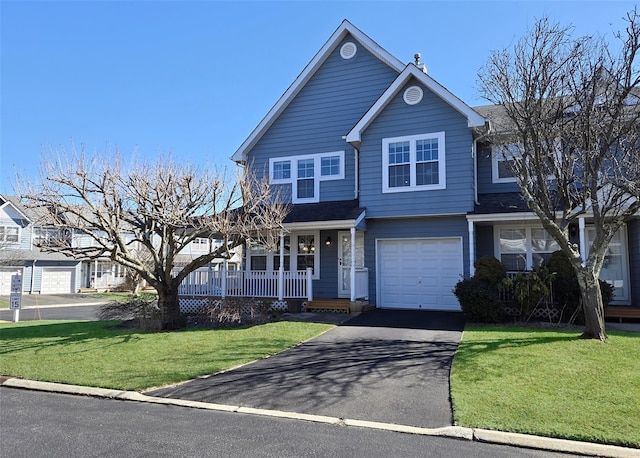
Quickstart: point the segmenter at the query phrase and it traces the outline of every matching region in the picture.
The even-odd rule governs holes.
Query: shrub
[[[503,266],[498,259],[493,256],[482,256],[474,262],[475,271],[474,278],[481,281],[497,286],[506,276],[506,272]]]
[[[539,268],[533,271],[518,273],[513,280],[513,285],[514,297],[520,310],[519,311],[521,317],[528,316],[536,307],[549,298],[549,290],[550,274],[546,268]]]
[[[260,324],[265,323],[271,320],[272,316],[269,305],[254,298],[240,298],[211,299],[209,303],[202,307],[196,316],[194,324],[202,326],[225,327],[229,327],[240,326],[250,324]]]
[[[101,306],[98,311],[98,318],[102,320],[119,320],[130,323],[138,329],[147,330],[161,330],[160,310],[157,305],[157,299],[147,299],[139,297],[123,302],[114,301]]]
[[[576,274],[574,269],[569,259],[563,251],[555,251],[551,256],[547,262],[546,266],[551,273],[555,273],[555,277],[552,282],[555,301],[562,310],[562,315],[561,320],[575,321],[579,323],[584,323],[584,315],[580,306],[581,300],[581,293]],[[599,282],[603,304],[606,307],[614,298],[613,287],[610,283],[600,280]]]
[[[555,251],[550,257],[546,265],[550,272],[555,273],[555,277],[552,284],[554,296],[557,305],[562,311],[561,321],[572,321],[571,316],[578,322],[584,322],[582,310],[578,310],[580,303],[580,289],[575,271],[569,259],[565,253],[561,251]]]
[[[599,280],[600,289],[603,303],[603,306],[608,306],[614,297],[614,289],[613,285],[605,281]]]
[[[502,320],[503,312],[502,306],[499,301],[498,290],[496,286],[484,281],[478,279],[474,278],[462,280],[457,283],[453,291],[461,305],[463,311],[467,320],[471,322],[499,322]]]

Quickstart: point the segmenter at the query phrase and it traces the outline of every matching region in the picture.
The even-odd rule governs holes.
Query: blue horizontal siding
[[[354,198],[355,180],[354,153],[352,148],[342,139],[397,76],[397,72],[385,64],[359,44],[357,53],[352,59],[346,60],[340,56],[340,47],[346,41],[354,41],[354,37],[348,36],[334,50],[249,153],[248,159],[256,173],[260,176],[267,171],[270,158],[338,151],[345,151],[345,179],[341,180],[325,181],[320,183],[320,201],[349,200]],[[286,196],[290,199],[291,195],[290,190]]]
[[[403,100],[404,87],[363,133],[360,151],[360,197],[361,205],[367,208],[367,216],[371,217],[466,213],[472,210],[474,201],[473,182],[472,133],[468,127],[466,118],[424,86],[424,96],[421,102],[410,107]],[[446,167],[446,189],[390,193],[383,193],[382,141],[385,138],[441,132],[445,131]],[[405,87],[419,83],[414,80],[408,82]]]
[[[636,220],[630,221],[627,227],[628,231],[628,238],[629,258],[631,295],[632,303],[635,306],[640,307],[640,282],[638,281],[640,278],[640,220]]]

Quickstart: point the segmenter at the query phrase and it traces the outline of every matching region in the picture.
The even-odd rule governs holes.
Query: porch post
[[[280,231],[280,261],[279,265],[277,285],[278,295],[278,300],[282,302],[284,295],[284,235],[283,231]]]
[[[472,220],[468,221],[469,245],[469,260],[470,264],[469,268],[470,276],[473,276],[475,272],[474,264],[475,262],[475,226]]]
[[[307,301],[309,302],[313,300],[313,296],[312,275],[312,269],[311,267],[307,267],[306,272],[307,292]]]
[[[351,251],[350,279],[350,301],[354,302],[356,298],[356,270],[355,272],[356,264],[356,231],[355,227],[350,227],[350,237],[351,241],[350,245]]]
[[[98,278],[97,274],[98,270],[98,261],[96,258],[94,261],[94,271],[93,275],[94,281],[93,285],[89,285],[96,289],[98,289]]]
[[[223,260],[223,264],[222,266],[223,268],[221,276],[221,296],[223,299],[226,298],[227,288],[227,281],[228,261],[226,257]]]
[[[578,219],[579,223],[579,235],[580,251],[581,257],[583,262],[586,262],[587,257],[586,252],[587,246],[586,242],[585,219],[583,216]]]

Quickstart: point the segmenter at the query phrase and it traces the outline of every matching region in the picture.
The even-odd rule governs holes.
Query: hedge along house
[[[367,300],[376,307],[402,309],[461,310],[452,290],[458,281],[473,274],[473,261],[486,253],[496,256],[511,270],[528,270],[540,264],[556,247],[533,213],[524,206],[512,177],[505,176],[505,166],[483,141],[488,128],[488,110],[472,109],[430,76],[416,54],[415,61],[405,65],[345,19],[231,158],[269,181],[293,208],[285,221],[287,232],[282,234],[274,252],[252,243],[245,248],[243,270],[228,277],[234,288],[224,287],[222,294],[281,298]],[[603,278],[614,283],[617,303],[640,305],[640,285],[632,285],[630,279],[640,279],[640,221],[634,220],[618,234],[610,246],[610,268],[603,270]],[[587,216],[575,230],[575,239],[587,247],[591,224]],[[289,291],[285,286],[293,282],[304,287]],[[260,290],[258,281],[267,286]]]

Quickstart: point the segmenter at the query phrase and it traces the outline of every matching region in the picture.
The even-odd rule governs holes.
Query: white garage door
[[[384,308],[442,310],[460,311],[460,306],[452,291],[463,274],[462,240],[458,238],[379,240],[377,249],[378,275],[378,306]]]
[[[75,268],[45,268],[42,272],[41,294],[51,294],[70,293],[74,292]]]
[[[15,274],[19,273],[19,271],[14,269],[0,269],[0,295],[10,295],[11,291],[11,276]]]

